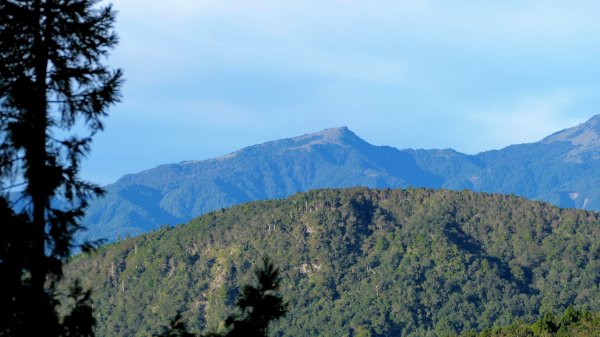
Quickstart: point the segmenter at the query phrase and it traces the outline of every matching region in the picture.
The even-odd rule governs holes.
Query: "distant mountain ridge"
[[[500,150],[495,150],[469,155],[452,150],[397,149],[392,147],[371,145],[345,127],[327,129],[319,132],[247,147],[224,156],[206,160],[163,165],[135,174],[127,175],[107,187],[107,195],[92,202],[84,222],[88,226],[87,238],[114,238],[143,233],[165,224],[179,224],[210,211],[250,201],[285,197],[298,192],[319,188],[340,188],[358,186],[393,188],[410,186],[513,194],[532,199],[546,201],[562,207],[573,207],[600,211],[600,123],[600,114],[577,126],[557,132],[535,143],[512,145]]]

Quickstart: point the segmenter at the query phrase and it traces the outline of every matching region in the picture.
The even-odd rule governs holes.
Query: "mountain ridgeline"
[[[219,158],[164,165],[135,174],[125,176],[107,187],[108,195],[93,202],[84,221],[89,229],[86,235],[90,238],[114,238],[143,233],[162,225],[182,223],[207,212],[251,201],[286,197],[295,193],[317,188],[343,188],[355,186],[364,186],[377,188],[420,187],[513,194],[531,199],[547,201],[558,206],[600,210],[600,115],[580,125],[554,134],[536,143],[516,145],[475,155],[467,155],[451,150],[400,150],[391,147],[370,145],[346,128],[328,129],[317,133],[255,145]]]
[[[281,271],[283,296],[289,303],[289,315],[272,327],[271,336],[398,336],[411,337],[454,336],[459,333],[510,324],[519,319],[532,322],[546,312],[562,313],[570,304],[579,310],[600,311],[600,213],[574,209],[561,209],[546,203],[530,201],[516,196],[445,190],[352,188],[342,190],[328,189],[296,194],[286,199],[253,202],[209,213],[182,226],[168,227],[106,246],[91,256],[77,255],[67,269],[66,275],[83,277],[84,285],[92,288],[99,336],[146,336],[157,333],[179,310],[191,330],[218,329],[233,307],[240,285],[250,283],[254,264],[269,255]]]

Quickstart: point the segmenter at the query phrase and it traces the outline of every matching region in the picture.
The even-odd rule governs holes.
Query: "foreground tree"
[[[242,289],[241,293],[237,301],[237,305],[239,312],[228,317],[225,322],[228,331],[224,333],[210,333],[206,335],[201,335],[198,337],[266,337],[268,334],[268,328],[270,323],[284,316],[287,311],[287,305],[278,293],[280,283],[279,270],[275,268],[268,258],[264,258],[262,266],[256,269],[255,273],[257,281],[257,285],[245,285]],[[170,326],[160,337],[196,337],[197,335],[189,332],[181,319],[181,315],[177,314]]]
[[[241,312],[240,314],[230,316],[226,321],[226,325],[231,330],[224,336],[229,337],[266,337],[270,322],[278,319],[285,315],[287,307],[281,296],[276,293],[280,285],[279,270],[272,265],[267,258],[264,258],[262,267],[254,271],[258,282],[256,286],[250,285],[245,285],[237,301],[237,305]]]
[[[0,335],[22,336],[92,335],[93,320],[89,306],[89,295],[75,285],[71,294],[73,301],[61,316],[56,312],[61,300],[55,288],[62,275],[62,265],[75,246],[74,235],[83,228],[79,223],[90,197],[102,193],[99,187],[80,179],[79,172],[81,158],[88,153],[92,136],[103,128],[102,120],[110,106],[118,101],[122,75],[121,71],[108,69],[102,62],[117,41],[113,28],[115,14],[110,6],[99,6],[99,0],[1,0],[0,5],[0,194],[0,273],[6,286],[0,287]],[[91,245],[85,244],[80,248],[87,249]]]

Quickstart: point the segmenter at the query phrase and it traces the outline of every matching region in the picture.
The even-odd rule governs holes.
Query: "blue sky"
[[[123,102],[111,110],[104,133],[97,135],[83,173],[86,178],[106,185],[126,173],[132,173],[164,163],[218,156],[257,143],[318,131],[329,127],[346,126],[372,144],[409,148],[452,148],[469,154],[519,143],[536,141],[557,130],[577,124],[600,112],[600,1],[447,1],[272,0],[114,0],[118,14],[117,30],[121,41],[108,62],[124,69],[127,82],[123,89]]]

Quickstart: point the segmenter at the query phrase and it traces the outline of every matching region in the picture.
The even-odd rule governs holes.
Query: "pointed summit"
[[[571,128],[564,129],[549,136],[542,140],[543,143],[550,143],[560,141],[567,141],[577,146],[581,146],[587,148],[593,147],[596,148],[600,147],[600,115],[595,115],[587,121]]]
[[[353,132],[345,126],[340,126],[342,127],[332,128],[326,129],[322,131],[311,133],[301,136],[292,138],[298,140],[302,139],[311,138],[319,138],[326,142],[335,143],[339,143],[344,141],[344,139],[353,138],[360,138]]]
[[[260,144],[249,146],[229,154],[209,160],[215,160],[220,161],[235,158],[242,154],[246,155],[259,154],[264,153],[261,151],[273,151],[283,153],[291,150],[293,151],[301,149],[309,150],[318,145],[330,145],[351,148],[369,148],[373,146],[362,139],[346,127],[340,127],[330,128],[316,132],[299,136],[271,141]],[[186,161],[181,164],[196,164],[204,161]]]
[[[343,127],[329,128],[319,132],[314,133],[311,135],[319,135],[325,138],[333,140],[341,140],[339,139],[345,136],[343,135],[350,135],[357,136],[345,126],[341,126]]]
[[[586,157],[596,159],[597,157],[597,153],[600,149],[600,115],[595,115],[587,121],[571,128],[564,129],[549,136],[542,140],[541,143],[550,144],[560,142],[569,142],[573,148],[563,155],[564,160],[568,162],[579,163],[583,163],[587,161]]]
[[[342,127],[330,128],[317,132],[292,138],[290,139],[296,143],[300,143],[299,146],[310,146],[318,144],[331,144],[345,146],[353,146],[359,144],[366,144],[366,142],[346,127]]]

